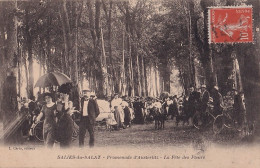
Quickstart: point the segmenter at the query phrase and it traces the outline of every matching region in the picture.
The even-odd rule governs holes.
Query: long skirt
[[[72,139],[73,131],[73,121],[69,114],[64,114],[59,120],[57,124],[57,137],[56,135],[57,141],[61,142],[60,143],[60,146],[63,147],[69,147],[71,143]]]
[[[124,110],[124,124],[126,125],[130,125],[131,123],[131,115],[130,110]]]
[[[44,127],[43,130],[43,134],[44,142],[45,146],[46,146],[50,148],[52,148],[54,144],[55,140],[55,128],[53,127],[54,128],[48,127]]]
[[[120,113],[116,108],[114,112],[114,117],[117,123],[117,128],[119,128],[121,126],[121,122]]]

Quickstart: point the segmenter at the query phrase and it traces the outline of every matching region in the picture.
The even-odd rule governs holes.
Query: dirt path
[[[97,127],[95,134],[95,145],[100,147],[111,146],[130,146],[138,148],[141,147],[151,147],[155,146],[157,147],[190,145],[191,144],[195,145],[198,144],[205,144],[214,143],[226,145],[235,145],[240,143],[240,139],[237,134],[235,134],[229,131],[226,131],[222,134],[215,136],[211,128],[202,131],[195,128],[191,126],[180,126],[176,127],[173,120],[167,120],[165,124],[165,129],[161,130],[154,130],[154,124],[152,123],[141,125],[134,125],[130,128],[122,129],[118,131],[114,131],[110,132],[104,129],[105,128],[99,129]],[[88,144],[89,137],[88,132],[86,136],[85,144]],[[73,142],[73,146],[78,146],[78,140],[77,140]]]
[[[154,130],[154,123],[149,123],[141,125],[133,124],[132,127],[111,132],[107,130],[103,127],[102,128],[96,127],[95,136],[95,146],[103,148],[104,147],[119,147],[123,146],[132,147],[137,149],[145,147],[153,148],[154,147],[179,147],[192,145],[192,146],[201,148],[205,148],[213,143],[215,144],[232,146],[239,145],[241,141],[240,137],[236,133],[226,130],[222,134],[218,135],[214,135],[211,127],[205,130],[199,130],[191,126],[183,126],[181,125],[177,127],[172,120],[167,120],[165,124],[165,129],[159,130]],[[25,142],[26,145],[30,144],[31,145],[41,146],[44,144],[38,142],[30,141]],[[85,140],[85,146],[88,146],[89,136],[87,132]],[[78,147],[78,139],[72,142],[72,147]]]

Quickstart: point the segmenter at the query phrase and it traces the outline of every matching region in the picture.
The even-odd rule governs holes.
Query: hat
[[[96,96],[94,92],[90,92],[90,97],[95,97]]]
[[[48,96],[52,98],[53,100],[53,94],[49,92],[45,92],[44,95],[44,97]]]
[[[82,90],[82,93],[90,92],[90,90]]]
[[[201,85],[201,88],[206,88],[206,85],[202,84],[204,85]]]
[[[72,88],[72,87],[71,83],[65,83],[67,84],[63,84],[58,88],[58,92],[66,94],[69,94],[71,92]]]
[[[214,86],[214,89],[219,90],[218,86]]]

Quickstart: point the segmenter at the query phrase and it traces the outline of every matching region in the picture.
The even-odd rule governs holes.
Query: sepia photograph
[[[114,168],[133,167],[152,167],[247,168],[255,168],[260,166],[260,0],[0,0],[0,168],[20,167],[110,167]]]

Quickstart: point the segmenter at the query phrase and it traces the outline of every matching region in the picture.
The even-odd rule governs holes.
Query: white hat
[[[200,88],[206,88],[206,85],[204,84],[200,86],[202,87]]]
[[[95,97],[95,93],[94,92],[90,92],[90,96]]]

